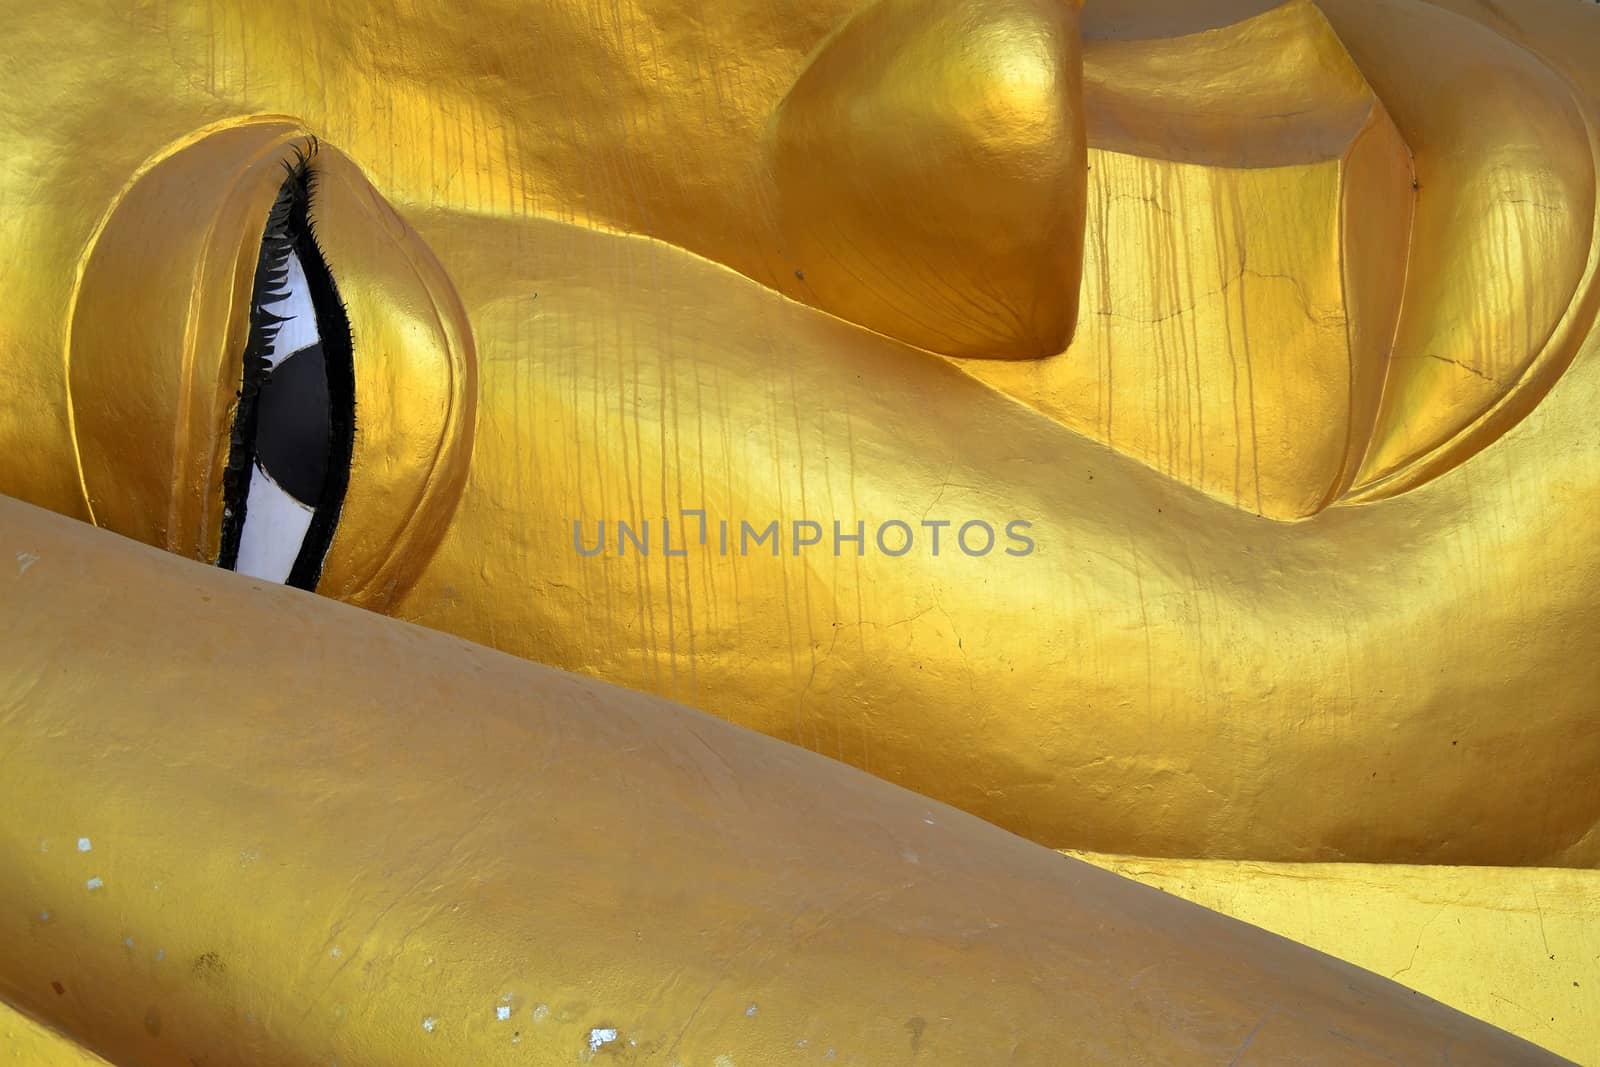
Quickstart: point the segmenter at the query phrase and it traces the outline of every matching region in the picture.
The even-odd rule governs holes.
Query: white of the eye
[[[268,367],[275,367],[293,353],[318,341],[317,323],[306,276],[298,254],[291,251],[286,262],[287,276],[285,286],[287,294],[284,298],[266,306],[271,313],[288,320],[280,324],[267,358]]]
[[[246,506],[245,520],[235,567],[235,572],[280,583],[287,581],[306,537],[315,509],[302,504],[275,483],[260,467],[256,466],[252,471]]]

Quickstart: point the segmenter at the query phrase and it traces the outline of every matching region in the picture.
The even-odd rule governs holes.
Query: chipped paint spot
[[[131,950],[135,948],[135,943],[133,938],[131,936],[125,937],[123,943],[125,947]]]
[[[748,1005],[744,1012],[745,1016],[749,1017],[753,1017],[757,1015],[760,1007],[755,1003],[752,1003]]]
[[[496,1006],[496,1018],[500,1021],[505,1021],[510,1019],[511,1015],[511,1007],[504,1005]]]
[[[532,1015],[535,1021],[542,1021],[549,1017],[550,1013],[549,1009],[546,1005],[541,1003],[534,1008]]]
[[[619,1035],[616,1028],[594,1028],[589,1032],[588,1043],[591,1052],[597,1051],[600,1047],[617,1039]]]
[[[41,922],[48,922],[51,918],[51,913],[48,911],[44,911],[40,913],[39,918]]]
[[[438,1022],[437,1018],[429,1016],[422,1021],[422,1026],[425,1031],[431,1033],[436,1029]]]
[[[165,957],[164,949],[158,949],[155,955],[155,959],[158,963],[164,961]]]
[[[330,958],[337,959],[341,958],[343,954],[341,948],[337,946],[333,946],[330,950]]]
[[[40,560],[40,556],[30,552],[23,551],[16,554],[16,560],[18,567],[18,575],[20,576],[26,573],[28,569]]]
[[[915,1016],[908,1019],[905,1027],[909,1035],[910,1045],[913,1057],[917,1056],[920,1052],[922,1039],[926,1029],[926,1020],[920,1016]]]
[[[714,1067],[736,1067],[735,1062],[729,1054],[719,1054],[713,1062]]]
[[[91,851],[92,847],[91,839],[87,837],[80,837],[77,841],[77,851],[85,853]]]
[[[90,877],[86,883],[86,890],[93,891],[103,887],[104,883],[100,877]]]

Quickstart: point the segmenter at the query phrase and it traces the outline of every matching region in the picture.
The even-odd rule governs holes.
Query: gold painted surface
[[[76,1041],[58,1033],[19,1012],[0,1000],[0,1063],[13,1067],[106,1067],[107,1061],[86,1050]]]
[[[1177,856],[1600,865],[1600,638],[1594,228],[1595,11],[1575,3],[1093,3],[1083,12],[1026,0],[895,3],[476,2],[467,6],[177,1],[19,7],[0,46],[0,490],[204,559],[232,344],[250,251],[251,155],[229,135],[324,141],[318,227],[357,333],[359,458],[323,591],[523,656],[679,699],[860,766],[1047,843]],[[0,710],[14,739],[0,820],[0,912],[0,994],[135,1062],[312,1062],[343,1048],[365,1063],[525,1061],[535,1033],[547,1058],[800,1058],[830,1031],[861,1061],[1021,1059],[1357,1062],[1364,1057],[1538,1060],[1361,976],[1073,866],[836,767],[650,703],[338,608],[145,556],[100,568],[87,531],[52,526],[39,544],[0,551],[0,576],[27,595],[0,613]],[[684,507],[718,520],[866,524],[864,552],[666,554],[687,544]],[[1477,928],[1495,959],[1448,945],[1426,959],[1475,986],[1532,944],[1514,872],[1488,872],[1451,905],[1501,909]],[[963,520],[1026,521],[1036,553],[970,558],[950,542]],[[113,879],[50,863],[37,847],[94,823],[110,832]],[[1415,931],[1420,889],[1386,866],[1387,891],[1360,897],[1370,929]],[[887,519],[949,521],[943,556],[877,551],[870,532]],[[948,854],[900,846],[931,809],[960,828]],[[1297,898],[1260,877],[1235,895],[1277,922]],[[573,546],[573,521],[609,523],[613,550],[586,559]],[[616,522],[655,523],[653,554],[616,554]],[[48,930],[28,919],[41,892],[80,902]],[[8,502],[0,539],[41,522]],[[1585,951],[1587,925],[1558,930],[1559,954]],[[499,1005],[548,1031],[496,1031]],[[1576,1035],[1520,1021],[1521,1032],[1562,1045]],[[923,349],[1012,358],[954,365]]]
[[[323,148],[312,163],[316,189],[310,223],[350,323],[358,433],[340,520],[325,562],[319,591],[377,611],[387,608],[425,566],[453,512],[467,474],[477,407],[477,363],[470,327],[447,275],[425,243],[337,149]]]
[[[1408,256],[1397,337],[1471,336],[1494,350],[1498,394],[1426,390],[1399,454],[1427,448],[1415,487],[1372,483],[1372,500],[1285,524],[1216,498],[1102,445],[918,348],[774,293],[794,272],[779,238],[770,133],[782,102],[858,6],[747,0],[704,12],[661,0],[593,9],[561,2],[384,8],[346,0],[329,4],[64,4],[23,8],[7,24],[0,133],[0,326],[8,388],[0,412],[0,491],[84,518],[66,402],[74,269],[89,258],[97,225],[143,163],[207,128],[249,116],[287,115],[356,167],[437,257],[443,304],[458,300],[481,358],[470,472],[436,550],[401,553],[418,571],[381,584],[394,613],[522,656],[678,699],[863,767],[1048,844],[1152,855],[1591,866],[1600,863],[1598,553],[1600,475],[1591,446],[1600,386],[1583,209],[1595,181],[1585,125],[1600,109],[1590,7],[1543,0],[1500,13],[1407,2],[1407,43],[1438,29],[1449,48],[1386,47],[1387,22],[1357,5],[1321,5],[1362,84],[1317,37],[1290,39],[1325,60],[1337,118],[1373,93],[1418,164],[1414,233],[1436,232],[1456,203],[1471,256],[1451,257],[1444,237]],[[1349,322],[1384,323],[1395,294],[1390,222],[1336,242],[1337,203],[1382,202],[1397,155],[1377,133],[1369,179],[1342,192],[1325,167],[1255,198],[1287,224],[1315,203],[1329,246],[1313,257],[1305,230],[1281,229],[1326,296],[1344,289]],[[409,382],[369,394],[358,417],[367,451],[339,532],[378,553],[416,507],[387,477],[417,474],[418,450],[389,434],[435,387]],[[1292,380],[1270,414],[1312,453],[1316,501],[1349,472],[1352,371],[1331,358]],[[663,555],[661,518],[683,547],[683,507],[729,521],[867,524],[865,551]],[[888,519],[923,521],[1025,521],[1036,552],[971,558],[954,549],[888,557],[870,539]],[[375,233],[387,224],[381,206],[335,212],[349,246],[336,268],[382,312],[416,310]],[[1182,364],[1155,366],[1141,394],[1166,448],[1203,437],[1182,415]],[[233,171],[223,166],[171,191],[173,242],[211,225],[203,194]],[[1196,189],[1262,189],[1218,169],[1225,130],[1149,165],[1209,169]],[[116,455],[134,466],[179,428],[130,418]],[[1157,3],[1142,30],[1126,4],[1117,44],[1172,52]],[[615,555],[616,521],[655,523],[655,553]],[[574,551],[572,521],[609,524],[611,551],[589,559]],[[1083,53],[1091,84],[1105,88],[1091,4]],[[1108,233],[1088,250],[1097,266],[1141,249]],[[1210,21],[1189,10],[1183,33],[1228,29],[1235,4]],[[1173,206],[1134,198],[1118,209],[1150,224]],[[1205,464],[1231,495],[1237,446]],[[1219,353],[1232,316],[1216,315],[1199,340]],[[1518,125],[1491,98],[1502,92],[1540,120]],[[1479,219],[1533,252],[1471,236]],[[1263,301],[1267,322],[1288,321],[1293,301]],[[1410,363],[1389,359],[1384,398]],[[123,257],[130,288],[149,265]],[[1173,264],[1213,271],[1192,249]]]
[[[74,297],[67,356],[74,443],[86,505],[96,523],[195,559],[216,559],[222,528],[222,487],[248,335],[252,292],[264,220],[292,161],[309,157],[316,184],[315,238],[338,281],[355,352],[356,403],[362,422],[344,514],[324,569],[322,589],[340,599],[381,609],[426,561],[453,508],[466,472],[476,400],[476,362],[464,313],[433,255],[336,148],[323,147],[294,122],[264,118],[213,125],[141,165],[94,235]]]
[[[216,558],[221,522],[220,487],[244,357],[251,292],[260,245],[260,228],[284,175],[282,163],[297,132],[291,123],[263,121],[215,131],[145,164],[105,214],[81,267],[65,354],[74,445],[85,505],[94,522],[194,558]],[[129,449],[130,436],[141,440],[142,448]],[[184,219],[203,219],[203,225],[183,225]]]
[[[970,373],[1071,427],[1235,506],[1278,519],[1304,518],[1323,509],[1349,487],[1366,451],[1383,388],[1406,268],[1413,197],[1410,154],[1387,114],[1316,7],[1302,0],[1240,25],[1187,37],[1096,45],[1084,105],[1090,118],[1089,211],[1083,270],[1084,314],[1071,346],[1058,358],[1002,365],[963,364]],[[1207,84],[1207,93],[1173,94],[1172,84]]]
[[[445,255],[466,303],[477,308],[484,381],[479,448],[454,527],[399,611],[409,618],[572,669],[666,694],[856,764],[1044,841],[1136,841],[1150,854],[1590,864],[1596,859],[1597,666],[1587,652],[1596,564],[1587,547],[1597,505],[1587,455],[1550,442],[1588,423],[1600,366],[1587,362],[1506,442],[1494,465],[1367,509],[1335,509],[1304,525],[1269,523],[1193,495],[911,353],[829,322],[675,252],[537,222],[519,231],[482,221]],[[889,559],[869,543],[880,521],[1032,520],[1035,555],[969,558],[951,546]],[[738,552],[738,522],[802,516],[868,526],[868,554]],[[1494,524],[1484,482],[1502,479],[1549,507],[1517,509],[1518,523]],[[619,552],[614,521],[655,517],[655,553]],[[542,426],[532,462],[493,447]],[[581,518],[587,549],[607,522],[604,556],[577,554],[571,524]],[[695,544],[696,520],[678,513],[704,507],[713,523],[706,547]],[[662,555],[659,516],[671,516],[677,558]],[[1540,819],[1530,822],[1520,799],[1538,778]],[[717,520],[731,523],[732,549],[719,552]],[[444,223],[424,234],[442,248],[452,232]],[[687,304],[711,309],[693,322],[675,313]]]
[[[1085,138],[1076,4],[1058,0],[879,0],[833,34],[786,95],[774,118],[772,156],[783,246],[795,269],[780,291],[900,340],[949,355],[1027,359],[1058,353],[1072,337],[1084,250]]]
[[[0,872],[0,997],[128,1067],[567,1064],[1100,1064],[1513,1065],[1556,1064],[1550,1054],[1349,965],[1038,846],[854,769],[654,698],[585,680],[322,598],[221,572],[8,499],[0,502]]]
[[[1594,111],[1597,71],[1591,60],[1595,31],[1580,24],[1563,30],[1558,16],[1574,13],[1558,5],[1524,12],[1525,26],[1501,31],[1430,5],[1329,1],[1328,14],[1384,99],[1414,153],[1418,188],[1411,262],[1384,400],[1359,483],[1369,497],[1400,492],[1456,464],[1485,446],[1539,402],[1595,326],[1596,288]],[[1407,62],[1417,51],[1400,42],[1427,40],[1427,53],[1454,56],[1454,63]]]
[[[1076,857],[1320,949],[1527,1038],[1587,1067],[1600,1063],[1600,870],[1471,868],[1173,860],[1071,853]]]

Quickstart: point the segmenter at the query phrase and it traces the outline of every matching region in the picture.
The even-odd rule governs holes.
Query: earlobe
[[[405,592],[430,559],[451,520],[467,477],[473,445],[477,403],[477,360],[471,326],[452,280],[429,246],[335,146],[322,145],[311,223],[348,317],[354,354],[356,435],[344,505],[317,591],[373,610],[384,610]]]

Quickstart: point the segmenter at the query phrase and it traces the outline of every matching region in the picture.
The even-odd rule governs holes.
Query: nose
[[[778,282],[794,298],[918,347],[954,356],[1029,360],[1063,350],[1076,321],[1083,244],[1087,174],[1078,11],[1074,4],[1023,0],[884,0],[857,14],[814,58],[778,108],[773,162],[784,251],[793,261]]]

